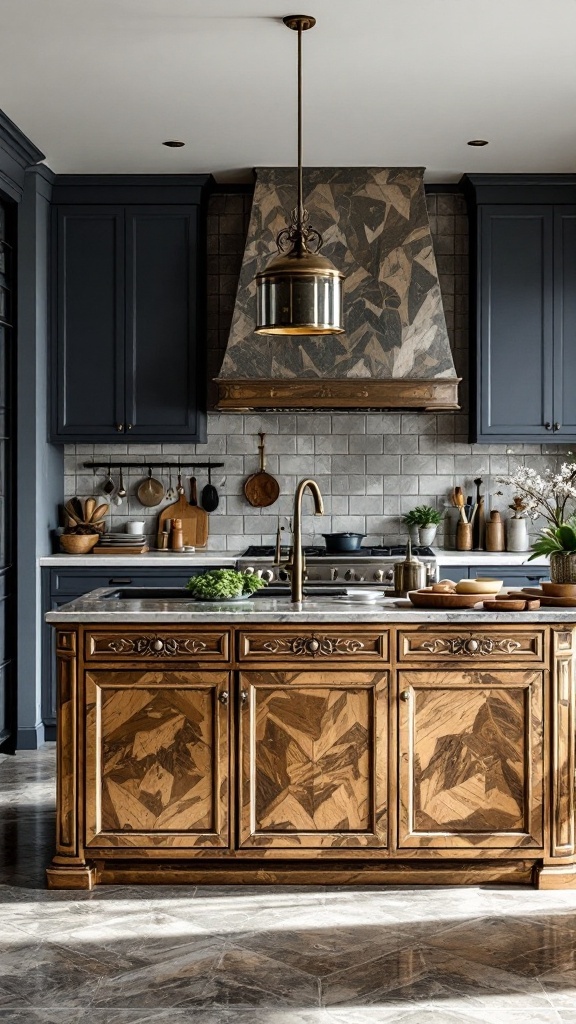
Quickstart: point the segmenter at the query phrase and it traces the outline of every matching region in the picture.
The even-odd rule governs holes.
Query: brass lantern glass
[[[343,332],[343,287],[344,275],[325,257],[320,254],[323,238],[308,222],[308,213],[303,206],[302,161],[302,71],[301,42],[302,32],[314,26],[316,20],[309,16],[296,15],[284,18],[284,24],[298,32],[298,205],[292,212],[290,226],[280,232],[277,238],[278,253],[263,271],[256,274],[257,310],[255,332],[260,334],[279,335],[323,335]]]

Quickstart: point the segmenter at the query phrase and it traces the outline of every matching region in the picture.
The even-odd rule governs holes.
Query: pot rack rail
[[[136,469],[144,471],[151,469],[179,470],[182,469],[208,469],[212,470],[225,467],[225,463],[221,462],[206,462],[188,461],[162,462],[147,460],[139,462],[131,462],[114,460],[106,461],[87,461],[83,463],[83,468],[96,470],[123,469],[121,470]]]

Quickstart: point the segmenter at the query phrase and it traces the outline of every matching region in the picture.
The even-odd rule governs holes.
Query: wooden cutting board
[[[208,539],[208,525],[209,517],[207,512],[202,508],[196,505],[190,505],[185,496],[181,495],[177,501],[163,509],[159,516],[158,527],[158,547],[160,547],[160,538],[164,528],[165,520],[178,518],[182,520],[183,542],[185,546],[205,547]]]

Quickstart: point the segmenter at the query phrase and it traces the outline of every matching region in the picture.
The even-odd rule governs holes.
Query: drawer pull
[[[308,655],[314,657],[318,655],[327,656],[358,653],[364,649],[364,644],[361,640],[338,637],[314,636],[309,637],[275,638],[266,641],[263,645],[264,650],[273,654],[284,653],[296,655]]]
[[[108,585],[111,586],[123,585],[124,586],[132,585],[132,579],[128,578],[113,578],[108,581]]]
[[[456,656],[485,656],[498,652],[509,655],[513,654],[522,647],[520,642],[512,638],[494,639],[488,636],[472,637],[455,636],[457,637],[437,638],[425,641],[421,645],[421,649],[433,654],[447,653]]]
[[[197,655],[206,650],[207,644],[203,641],[192,638],[169,637],[165,639],[157,636],[126,637],[116,636],[111,639],[105,637],[102,641],[97,637],[93,639],[93,645],[91,653],[101,653],[103,649],[119,655],[135,654],[144,657],[151,656],[155,657],[185,655]]]
[[[223,706],[227,706],[228,704],[229,699],[229,695],[228,691],[224,691],[219,695],[218,699]]]
[[[410,691],[408,690],[404,690],[406,691],[401,692],[400,697],[401,701],[408,702],[410,698]]]
[[[240,696],[241,704],[244,705],[247,703],[248,699],[248,692],[244,690],[240,690]]]

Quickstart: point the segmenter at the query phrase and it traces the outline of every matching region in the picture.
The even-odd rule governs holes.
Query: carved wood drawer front
[[[280,628],[270,632],[242,632],[239,637],[239,659],[273,660],[296,660],[300,662],[324,662],[328,660],[338,661],[356,659],[376,658],[384,661],[388,660],[389,643],[387,633],[361,631],[347,632],[330,626],[312,630],[283,632]]]
[[[479,659],[496,661],[527,660],[531,662],[542,662],[544,657],[544,631],[532,628],[519,629],[515,627],[508,629],[502,628],[497,631],[479,627],[446,631],[428,629],[406,629],[398,632],[398,657],[400,661],[412,662],[450,659],[471,662]]]
[[[96,630],[85,633],[85,658],[92,661],[150,659],[166,662],[195,660],[202,661],[227,661],[229,657],[229,633],[221,630],[199,632],[187,630],[172,632],[166,630],[145,627],[141,629],[129,629],[116,631]]]

